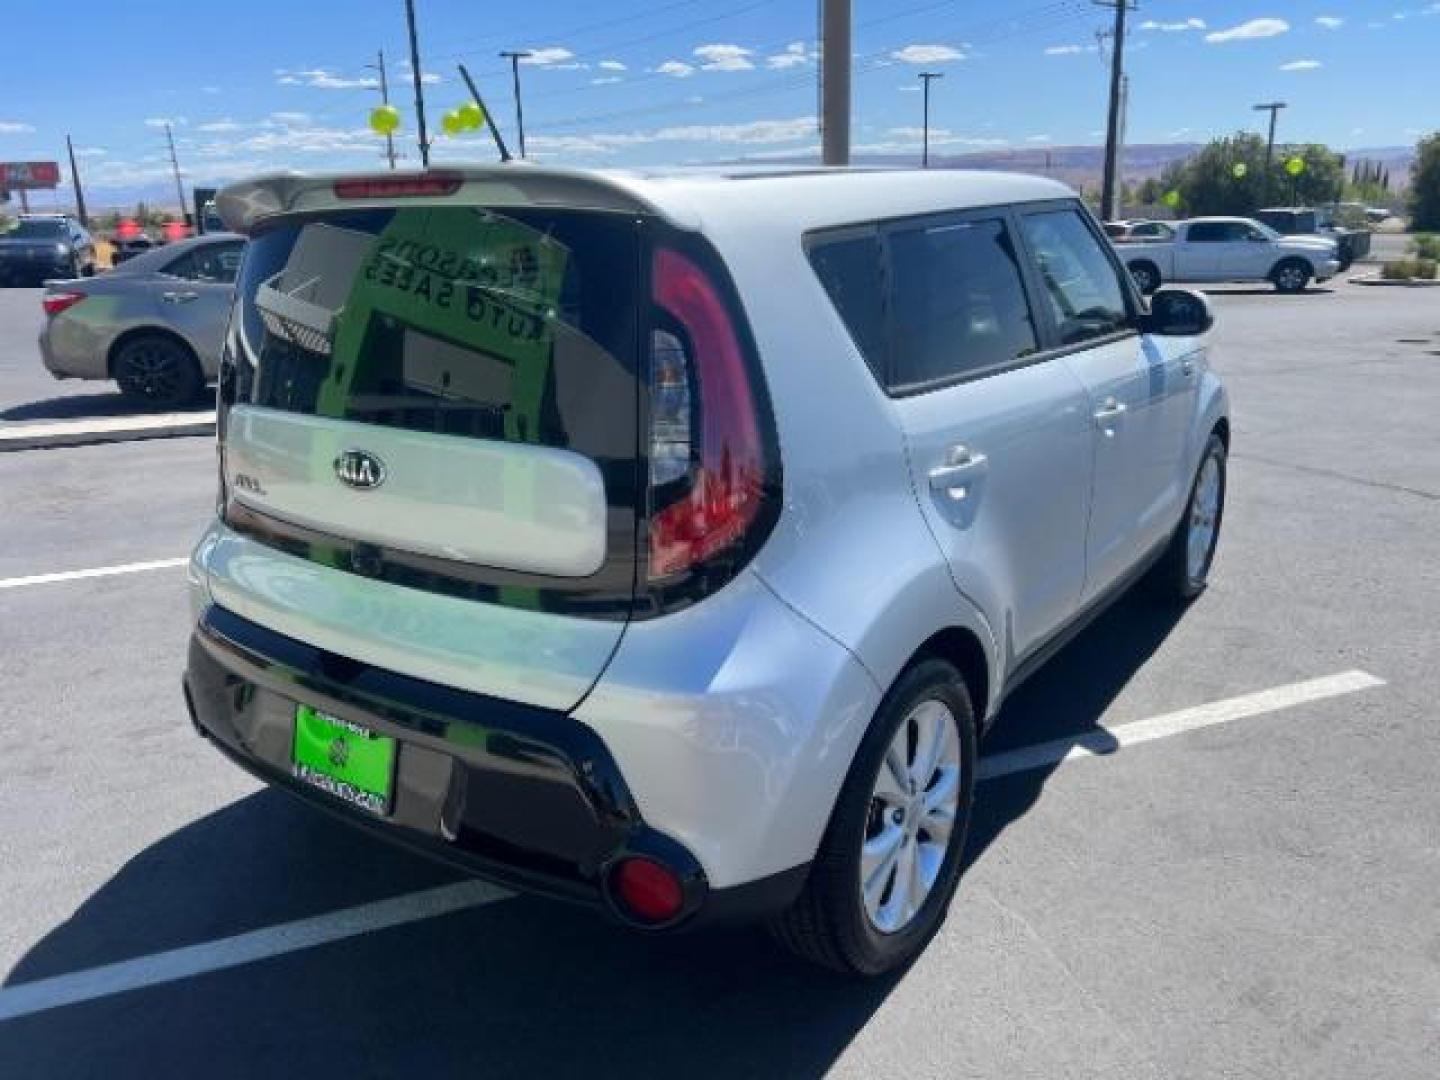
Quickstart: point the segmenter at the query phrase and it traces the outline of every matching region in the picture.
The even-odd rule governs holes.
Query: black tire
[[[112,363],[112,371],[122,393],[133,400],[155,408],[172,408],[195,402],[204,386],[204,379],[194,355],[186,345],[172,337],[156,333],[145,333],[127,339],[115,353]]]
[[[1151,591],[1162,599],[1173,602],[1187,603],[1198,597],[1206,588],[1222,528],[1227,484],[1227,449],[1218,434],[1211,433],[1190,488],[1183,515],[1163,555],[1150,574]],[[1214,516],[1214,532],[1197,572],[1192,573],[1189,557],[1191,531],[1194,526],[1196,494],[1207,464],[1213,457],[1218,467],[1218,507]]]
[[[974,790],[976,762],[976,723],[968,690],[958,671],[944,660],[930,659],[918,662],[902,674],[883,699],[850,767],[803,891],[792,907],[770,921],[771,931],[781,944],[803,959],[848,974],[876,976],[910,963],[925,947],[942,924],[960,876]],[[872,794],[887,751],[898,729],[917,705],[934,698],[947,706],[956,724],[959,745],[960,785],[955,821],[940,870],[923,903],[909,923],[894,933],[883,933],[873,925],[862,901],[860,886],[861,847],[872,819]]]
[[[1271,272],[1270,278],[1278,292],[1289,294],[1297,294],[1304,291],[1313,275],[1313,270],[1309,263],[1300,258],[1287,258],[1278,263]]]
[[[1138,261],[1128,266],[1129,271],[1137,287],[1143,295],[1150,295],[1159,289],[1162,283],[1162,279],[1159,269],[1153,263],[1146,261]]]

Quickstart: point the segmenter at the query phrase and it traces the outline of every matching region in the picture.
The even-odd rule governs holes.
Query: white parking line
[[[111,566],[0,579],[0,589],[63,582],[74,580],[128,574],[186,566],[189,558],[182,557],[169,559],[115,565]]]
[[[1036,744],[1001,753],[981,760],[976,776],[982,781],[1042,767],[1075,758],[1110,755],[1125,747],[1383,685],[1385,681],[1362,671],[1355,670],[1231,698],[1065,739]]]
[[[212,941],[0,989],[0,1022],[254,962],[352,937],[485,905],[512,895],[482,881],[466,881]],[[1351,671],[1236,697],[1069,739],[1036,744],[981,760],[978,779],[985,780],[1082,757],[1106,755],[1126,747],[1383,685],[1385,681],[1361,671]]]
[[[470,880],[203,943],[19,985],[0,990],[0,1022],[56,1008],[234,967],[372,932],[474,908],[508,897],[510,893],[485,882]]]

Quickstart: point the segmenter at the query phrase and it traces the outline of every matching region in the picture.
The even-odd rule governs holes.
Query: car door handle
[[[928,474],[929,483],[932,490],[946,493],[952,500],[961,501],[969,495],[969,484],[981,476],[988,470],[988,458],[982,453],[972,451],[962,445],[956,445],[948,451],[945,464],[932,468]]]
[[[199,298],[198,292],[190,291],[179,292],[175,291],[168,291],[161,294],[162,300],[169,303],[185,303],[193,301]]]
[[[1115,428],[1121,423],[1127,410],[1127,404],[1109,396],[1093,414],[1095,420],[1107,436],[1113,435]]]

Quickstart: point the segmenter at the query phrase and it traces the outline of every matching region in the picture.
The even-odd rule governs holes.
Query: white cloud
[[[590,80],[590,84],[597,86],[615,84],[623,81],[622,77],[613,75],[594,78]]]
[[[1052,137],[1048,134],[1038,134],[1036,135],[1028,136],[1026,139],[1027,142],[1036,143],[1047,143],[1052,142]]]
[[[808,63],[815,55],[808,50],[805,42],[801,41],[789,43],[782,52],[768,56],[766,60],[766,67],[773,69],[787,69]]]
[[[33,133],[35,129],[32,124],[16,121],[8,121],[0,120],[0,134],[26,134]]]
[[[282,124],[304,124],[310,122],[312,118],[310,113],[294,111],[277,111],[269,114],[269,119]]]
[[[108,153],[107,149],[100,147],[75,147],[75,155],[80,158],[92,158],[105,157]]]
[[[701,69],[711,71],[739,71],[752,69],[754,65],[751,59],[752,50],[731,44],[710,44],[696,47],[692,53],[702,60]]]
[[[1280,65],[1279,70],[1286,72],[1295,72],[1315,70],[1320,68],[1324,65],[1319,61],[1311,59],[1293,61]]]
[[[674,60],[666,60],[653,70],[657,73],[682,78],[691,76],[695,70],[693,66],[685,62]]]
[[[143,122],[145,126],[157,129],[163,129],[168,125],[172,127],[179,127],[187,125],[187,119],[182,116],[177,117],[154,117],[146,118]]]
[[[1045,55],[1053,56],[1072,55],[1096,52],[1099,48],[1095,45],[1068,44],[1048,47],[1044,50]]]
[[[201,92],[208,95],[216,95],[222,93],[222,87],[211,85],[201,86]]]
[[[1330,16],[1320,16],[1315,18],[1315,23],[1324,29],[1333,30],[1337,29],[1344,25],[1345,21],[1344,17]]]
[[[617,60],[609,59],[599,61],[598,67],[603,70],[620,72],[628,70],[627,65]]]
[[[1170,33],[1196,31],[1208,29],[1204,20],[1197,18],[1188,18],[1183,20],[1164,22],[1153,20],[1147,20],[1139,24],[1139,29],[1143,31],[1153,31]]]
[[[813,115],[781,119],[764,119],[728,124],[694,125],[674,125],[646,131],[618,132],[599,132],[581,135],[535,135],[527,138],[527,144],[538,153],[556,155],[582,155],[605,154],[641,145],[665,142],[691,142],[713,144],[770,145],[797,141],[813,137],[815,124]]]
[[[530,55],[521,59],[520,63],[528,66],[547,67],[562,69],[576,69],[586,66],[574,60],[575,54],[567,48],[554,46],[529,50]]]
[[[380,87],[378,78],[371,76],[345,77],[323,68],[312,68],[300,70],[277,70],[277,83],[281,85],[302,85],[314,88],[330,90],[371,89]]]
[[[963,60],[965,56],[960,50],[948,45],[928,45],[912,44],[891,53],[891,58],[901,62],[918,65]]]
[[[1224,30],[1208,33],[1205,37],[1206,42],[1214,44],[1242,40],[1253,40],[1274,37],[1290,31],[1290,24],[1283,19],[1275,18],[1256,18]]]
[[[224,119],[202,123],[196,126],[197,131],[208,133],[218,133],[238,131],[242,126],[239,122],[226,118]]]

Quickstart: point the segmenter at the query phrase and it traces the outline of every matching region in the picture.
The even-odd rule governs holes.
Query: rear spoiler
[[[405,171],[364,174],[308,174],[288,172],[265,175],[226,186],[215,197],[216,207],[227,228],[249,236],[268,218],[316,211],[404,205],[451,205],[501,207],[550,207],[661,216],[660,209],[625,183],[624,176],[512,163],[498,165],[445,167],[424,171]],[[387,194],[364,194],[367,184]]]

